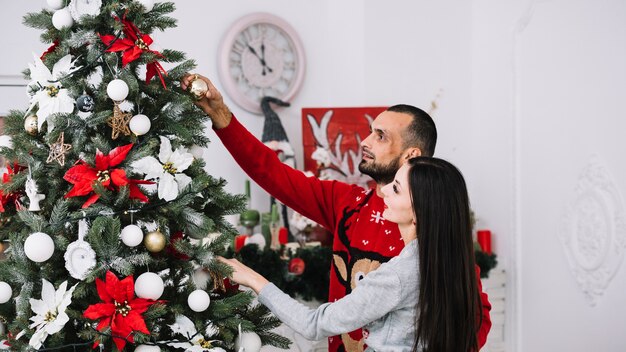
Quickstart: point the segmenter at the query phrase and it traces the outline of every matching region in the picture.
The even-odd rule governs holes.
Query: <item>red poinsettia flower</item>
[[[133,144],[129,144],[114,149],[107,155],[105,155],[97,149],[94,167],[81,160],[78,164],[69,169],[64,176],[65,180],[75,186],[64,196],[67,198],[92,194],[83,205],[82,208],[87,208],[98,200],[100,195],[94,192],[93,185],[97,182],[107,189],[114,190],[127,185],[130,189],[129,198],[147,202],[148,198],[143,194],[137,185],[140,184],[151,184],[154,182],[139,180],[135,180],[127,178],[125,170],[119,168],[111,169],[124,161]]]
[[[5,205],[16,202],[16,207],[18,206],[17,202],[19,197],[19,194],[15,192],[5,194],[0,188],[0,212],[5,212]],[[24,168],[14,163],[13,166],[7,163],[7,171],[2,176],[2,184],[10,183],[13,175],[17,174],[19,172],[24,169]]]
[[[123,67],[136,60],[145,52],[149,52],[154,54],[158,57],[163,57],[161,53],[150,49],[149,46],[154,42],[149,35],[141,33],[135,24],[125,18],[121,19],[115,18],[123,23],[125,38],[118,38],[113,35],[99,35],[103,43],[108,46],[107,52],[122,52],[122,61]],[[147,63],[146,81],[148,84],[157,73],[164,88],[166,88],[163,76],[168,74],[157,60]]]
[[[107,271],[105,281],[96,278],[96,286],[100,299],[104,302],[91,305],[86,309],[83,315],[86,319],[99,320],[96,330],[102,331],[108,327],[111,327],[111,332],[114,337],[114,341],[119,351],[123,350],[127,342],[134,343],[134,332],[140,332],[146,334],[150,334],[142,315],[152,304],[164,302],[140,298],[136,298],[134,292],[134,278],[129,276],[120,281],[114,273]]]

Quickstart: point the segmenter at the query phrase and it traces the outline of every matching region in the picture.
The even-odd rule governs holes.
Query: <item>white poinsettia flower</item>
[[[194,159],[192,154],[187,152],[187,148],[178,148],[173,152],[171,144],[168,138],[161,136],[160,138],[161,142],[159,156],[158,160],[151,156],[145,157],[133,163],[132,166],[135,172],[145,174],[145,179],[158,179],[158,197],[167,201],[173,200],[177,198],[180,191],[186,187],[191,182],[191,178],[183,173],[192,163]]]
[[[6,340],[0,340],[0,350],[9,350],[10,348],[10,346]]]
[[[42,278],[42,297],[40,300],[30,299],[31,309],[36,315],[29,319],[34,322],[28,327],[36,330],[29,342],[29,345],[36,349],[40,348],[47,337],[61,331],[67,322],[69,322],[69,316],[64,312],[71,303],[72,294],[77,285],[75,285],[67,291],[67,281],[63,282],[56,291],[51,283]]]
[[[28,89],[31,95],[29,112],[37,105],[38,128],[41,130],[42,125],[50,115],[57,113],[71,113],[74,109],[74,99],[69,95],[69,91],[63,88],[59,80],[77,69],[74,65],[71,55],[67,55],[59,60],[54,66],[52,72],[48,68],[38,56],[34,55],[34,64],[29,63],[30,73],[31,80],[28,85]],[[49,121],[48,126],[48,132],[53,129]]]
[[[170,325],[169,326],[173,333],[181,335],[190,340],[187,342],[168,342],[167,345],[177,348],[184,349],[185,351],[196,352],[219,352],[224,351],[221,347],[212,347],[212,343],[216,340],[209,340],[210,337],[218,333],[217,329],[211,324],[207,327],[205,336],[198,334],[195,326],[189,318],[183,315],[178,315],[174,324]]]

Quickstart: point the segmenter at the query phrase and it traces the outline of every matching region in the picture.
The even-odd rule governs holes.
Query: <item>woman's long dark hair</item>
[[[455,166],[441,159],[428,157],[418,157],[410,160],[409,185],[416,222],[419,251],[419,297],[415,321],[416,340],[413,351],[418,350],[418,346],[426,352],[463,352],[478,351],[477,333],[481,323],[482,308],[476,275],[468,193],[463,176]]]

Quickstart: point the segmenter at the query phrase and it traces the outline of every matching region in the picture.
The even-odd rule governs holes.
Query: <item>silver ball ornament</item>
[[[162,279],[156,274],[151,272],[147,272],[142,274],[136,279],[135,284],[135,292],[138,297],[148,299],[156,300],[160,298],[164,291],[164,283]]]
[[[188,304],[191,309],[196,312],[203,312],[209,307],[210,303],[210,298],[207,292],[203,290],[194,290],[188,297]]]
[[[129,88],[127,84],[123,80],[119,79],[115,79],[108,83],[107,88],[107,94],[112,100],[117,102],[122,101],[127,97],[129,92]]]
[[[95,103],[93,98],[90,96],[86,94],[84,94],[77,98],[76,103],[76,105],[79,111],[84,112],[89,112],[93,111],[95,107]]]
[[[33,136],[38,134],[38,117],[35,115],[30,115],[25,118],[24,123],[24,127],[25,131],[30,135],[34,135]]]
[[[132,117],[129,123],[129,128],[135,135],[140,136],[146,134],[150,130],[151,122],[148,116],[141,114],[139,114]]]
[[[126,246],[130,247],[134,247],[140,244],[144,240],[143,232],[139,226],[132,224],[123,228],[120,235],[122,241]]]
[[[191,94],[196,100],[200,100],[204,97],[208,90],[208,84],[203,80],[199,78],[195,78],[191,83],[188,88],[188,89]]]
[[[55,12],[52,17],[52,24],[56,29],[60,30],[71,27],[75,23],[68,8],[64,8],[56,11]]]
[[[27,257],[34,262],[40,263],[46,261],[51,258],[54,252],[54,242],[50,236],[44,233],[40,232],[36,232],[28,236],[24,244],[24,251]]]

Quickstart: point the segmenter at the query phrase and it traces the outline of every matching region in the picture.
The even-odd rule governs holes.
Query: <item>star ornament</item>
[[[120,106],[116,103],[114,106],[113,115],[106,123],[112,128],[112,134],[111,139],[116,140],[121,133],[126,136],[130,136],[131,132],[129,128],[129,123],[132,117],[132,113],[126,113],[121,110]]]
[[[65,164],[65,153],[72,149],[72,144],[64,144],[64,132],[61,133],[57,141],[50,146],[50,153],[47,159],[47,164],[55,161],[59,163],[59,165],[64,166]]]
[[[156,301],[135,297],[134,290],[134,278],[129,276],[120,281],[114,273],[107,271],[105,281],[96,278],[96,287],[102,303],[93,304],[88,307],[83,314],[84,317],[93,320],[99,320],[96,330],[102,331],[110,327],[114,342],[118,350],[122,352],[127,342],[134,343],[134,332],[140,332],[149,335],[150,333],[146,326],[144,318],[142,314],[146,312],[150,306],[156,303],[162,303],[165,301]],[[96,341],[96,345],[100,342]]]
[[[122,163],[133,146],[133,144],[118,147],[110,151],[109,155],[105,155],[97,149],[94,167],[81,160],[78,164],[69,169],[64,175],[64,179],[75,186],[64,196],[66,198],[90,195],[86,202],[83,204],[82,208],[86,208],[93,204],[99,199],[100,195],[94,192],[93,187],[95,183],[99,183],[104,187],[110,190],[119,190],[120,187],[130,187],[129,199],[137,199],[143,202],[148,202],[148,198],[139,189],[138,184],[153,184],[149,181],[136,180],[128,178],[124,169],[114,167]]]

